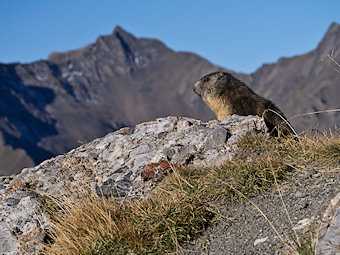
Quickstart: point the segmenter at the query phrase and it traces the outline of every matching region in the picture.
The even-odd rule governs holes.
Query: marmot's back
[[[229,115],[234,114],[245,116],[248,115],[254,115],[263,116],[266,124],[270,132],[277,135],[277,129],[279,129],[285,134],[289,134],[293,133],[292,129],[290,128],[284,115],[274,103],[258,95],[254,92],[245,84],[228,73],[222,72],[216,72],[205,76],[195,83],[193,87],[194,92],[202,98],[215,113],[218,119],[221,119]]]

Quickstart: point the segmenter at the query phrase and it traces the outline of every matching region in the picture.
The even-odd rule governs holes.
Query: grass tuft
[[[312,242],[306,242],[302,244],[297,246],[297,254],[302,255],[314,255],[315,253],[315,249],[313,244],[312,243]]]

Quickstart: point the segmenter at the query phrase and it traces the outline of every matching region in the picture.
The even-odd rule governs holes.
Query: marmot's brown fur
[[[293,132],[287,123],[284,114],[270,101],[261,97],[254,92],[245,84],[228,73],[222,72],[215,72],[203,77],[194,84],[193,89],[196,94],[200,96],[215,113],[218,119],[221,119],[229,115],[234,114],[245,116],[250,115],[254,115],[263,116],[266,124],[270,132],[276,136],[278,133],[278,129],[285,134],[292,134]],[[281,115],[285,120],[280,117]]]

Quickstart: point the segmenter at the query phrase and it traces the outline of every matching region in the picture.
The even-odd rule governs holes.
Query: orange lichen
[[[157,163],[150,163],[147,165],[146,166],[144,170],[141,174],[142,177],[144,181],[152,180],[153,179],[157,181],[157,180],[162,178],[162,177],[166,172],[166,171],[171,169],[170,164],[166,161],[161,161]]]
[[[128,129],[124,129],[117,132],[120,134],[126,134],[129,130]]]

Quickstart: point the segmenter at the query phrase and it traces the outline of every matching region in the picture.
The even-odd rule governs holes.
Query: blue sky
[[[0,63],[19,62],[27,63],[40,59],[46,59],[51,52],[76,49],[95,41],[99,35],[110,34],[116,25],[120,25],[125,29],[138,37],[156,38],[162,41],[169,47],[175,50],[194,52],[214,63],[230,69],[249,73],[254,71],[264,63],[275,62],[278,58],[283,56],[287,57],[302,54],[315,48],[332,22],[340,23],[340,0],[301,0],[297,1],[289,0],[238,0],[233,1],[213,0],[208,1],[178,0],[124,0],[117,1],[91,0],[0,0]]]

